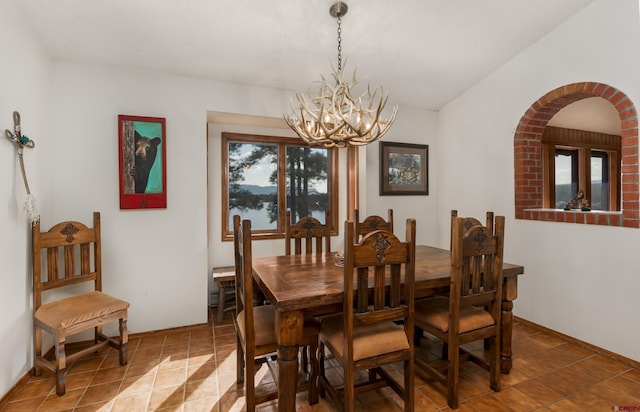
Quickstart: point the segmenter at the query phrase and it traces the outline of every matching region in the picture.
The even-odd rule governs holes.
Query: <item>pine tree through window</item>
[[[233,240],[232,221],[233,215],[238,214],[244,219],[252,219],[253,238],[277,238],[284,237],[284,221],[286,209],[290,209],[294,222],[305,216],[313,216],[324,224],[325,210],[337,210],[337,183],[335,178],[337,171],[337,150],[310,146],[294,138],[226,133],[222,133],[223,183],[222,199],[223,221],[223,240]],[[337,213],[332,213],[332,227],[335,231],[337,227]]]

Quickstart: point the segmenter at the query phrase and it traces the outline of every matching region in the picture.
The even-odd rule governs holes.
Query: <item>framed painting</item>
[[[390,142],[380,142],[379,153],[380,151],[380,195],[428,195],[428,145],[410,144]]]
[[[119,169],[120,209],[167,208],[166,183],[166,123],[164,118],[122,115],[118,115]]]

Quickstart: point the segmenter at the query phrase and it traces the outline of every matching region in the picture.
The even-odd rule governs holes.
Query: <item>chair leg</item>
[[[42,372],[42,368],[39,366],[38,361],[42,355],[42,330],[38,327],[34,327],[34,376],[40,376]]]
[[[422,328],[415,326],[414,327],[414,345],[415,347],[419,347],[420,346],[420,342],[424,332]]]
[[[500,356],[499,342],[498,338],[495,336],[489,339],[490,353],[490,386],[492,390],[497,392],[500,391],[500,379],[501,375]]]
[[[317,356],[319,364],[319,372],[317,381],[318,381],[319,396],[323,398],[326,396],[325,388],[321,380],[326,378],[325,369],[325,347],[323,342],[320,342],[318,350],[318,356]]]
[[[119,350],[119,362],[121,366],[127,365],[128,361],[128,335],[127,322],[127,318],[123,318],[119,320],[120,345]]]
[[[318,403],[319,399],[318,392],[318,376],[319,372],[318,351],[318,340],[317,335],[316,337],[305,350],[305,353],[308,349],[309,353],[310,371],[308,376],[309,384],[309,404],[313,405]]]
[[[65,381],[66,363],[65,338],[56,336],[55,348],[56,364],[57,362],[56,373],[56,394],[60,396],[64,395],[66,391],[66,379]]]
[[[223,322],[224,314],[225,299],[226,299],[225,287],[219,284],[218,302],[216,318],[217,323],[220,324]]]
[[[236,382],[239,386],[245,382],[245,356],[241,342],[239,336],[237,336],[236,350],[237,360],[236,364],[237,366],[237,375]]]
[[[307,350],[309,350],[309,348],[305,346],[301,348],[301,368],[304,373],[308,373],[309,372],[308,367],[309,362],[308,359]]]
[[[245,373],[245,388],[246,408],[247,412],[254,412],[256,407],[256,399],[255,376],[256,371],[255,368],[255,358],[253,350],[248,350],[245,354],[245,367],[244,365]]]
[[[448,344],[448,358],[447,385],[447,392],[448,404],[451,409],[458,409],[458,394],[459,372],[460,351],[457,345]]]
[[[354,372],[353,368],[348,365],[344,368],[344,412],[354,412],[355,394],[355,381]]]
[[[405,391],[404,408],[405,412],[413,412],[414,408],[414,361],[415,360],[411,359],[404,362],[404,373],[405,377],[404,384]]]

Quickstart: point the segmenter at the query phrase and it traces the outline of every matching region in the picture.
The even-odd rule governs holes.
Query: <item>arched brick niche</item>
[[[582,82],[563,86],[549,92],[533,103],[520,120],[514,138],[515,194],[515,219],[536,220],[640,228],[639,203],[638,143],[638,120],[636,110],[631,100],[622,92],[606,84],[589,82]],[[600,97],[609,101],[618,111],[621,122],[621,195],[622,203],[621,212],[585,212],[543,208],[543,179],[542,146],[541,142],[544,129],[551,118],[562,108],[572,103],[590,97]]]

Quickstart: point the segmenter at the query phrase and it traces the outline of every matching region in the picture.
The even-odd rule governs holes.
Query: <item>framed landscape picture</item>
[[[167,208],[166,183],[166,134],[164,118],[118,115],[119,140],[119,173],[120,209]]]
[[[428,145],[410,144],[390,142],[380,142],[379,153],[380,151],[380,195],[428,195]]]

